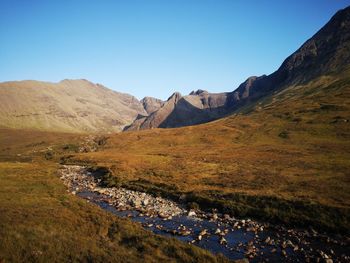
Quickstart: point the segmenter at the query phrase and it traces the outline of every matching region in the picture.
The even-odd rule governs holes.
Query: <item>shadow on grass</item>
[[[175,187],[164,184],[156,184],[143,180],[137,180],[122,184],[123,187],[133,190],[142,191],[155,195],[182,202],[188,205],[195,203],[204,211],[209,211],[213,209],[217,209],[221,212],[230,214],[239,217],[249,217],[265,221],[271,223],[280,223],[289,225],[295,227],[313,227],[319,230],[323,231],[341,233],[349,233],[350,225],[350,213],[349,209],[327,206],[309,202],[297,200],[288,200],[271,196],[256,196],[239,193],[223,194],[216,191],[188,192],[187,193],[181,192]]]

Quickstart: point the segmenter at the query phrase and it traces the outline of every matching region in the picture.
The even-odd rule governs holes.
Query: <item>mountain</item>
[[[6,82],[0,83],[0,126],[8,128],[24,128],[53,131],[80,132],[113,132],[122,130],[124,126],[131,123],[139,114],[144,115],[148,115],[140,102],[133,96],[113,91],[99,84],[95,84],[85,80],[64,80],[58,83],[54,83],[34,81],[26,81]]]
[[[86,159],[102,166],[108,166],[118,180],[131,189],[140,189],[153,194],[166,196],[199,206],[204,209],[217,209],[223,213],[231,214],[236,217],[255,217],[267,222],[276,221],[299,226],[316,228],[349,235],[350,225],[350,103],[349,18],[350,8],[346,8],[335,15],[330,22],[293,54],[285,60],[279,69],[269,76],[250,77],[232,93],[213,94],[200,90],[183,97],[178,93],[173,94],[161,108],[147,117],[139,118],[139,128],[144,130],[110,135],[103,149],[96,153],[82,154],[76,157],[79,164]],[[151,127],[161,127],[190,124],[207,111],[212,113],[221,108],[235,111],[222,119],[199,125],[170,129],[144,129]]]
[[[154,128],[158,127],[161,128],[169,128],[193,125],[206,122],[217,119],[230,112],[230,104],[233,94],[231,93],[209,93],[203,90],[192,91],[188,96],[182,96],[180,93],[176,92],[170,96],[166,102],[164,102],[160,108],[149,115],[136,119],[131,125],[126,127],[125,130],[134,130]]]
[[[350,231],[350,186],[349,182],[350,158],[350,65],[346,70],[317,78],[305,84],[290,87],[274,94],[267,100],[259,101],[256,106],[241,114],[233,114],[215,121],[199,125],[170,129],[151,129],[121,133],[110,135],[104,149],[96,153],[78,156],[79,162],[87,159],[101,165],[108,165],[114,172],[115,176],[131,189],[143,189],[148,192],[180,198],[186,197],[186,201],[199,203],[203,209],[220,208],[223,213],[231,213],[235,216],[257,217],[269,221],[278,220],[286,223]],[[177,101],[175,95],[170,102]]]
[[[166,128],[186,126],[208,122],[225,116],[236,111],[238,112],[243,109],[249,104],[254,103],[260,98],[267,97],[274,93],[295,85],[306,83],[311,80],[323,75],[339,72],[350,64],[350,7],[337,12],[325,26],[316,33],[313,37],[308,40],[295,52],[284,61],[278,70],[268,76],[264,75],[259,77],[255,76],[249,78],[236,89],[232,92],[224,93],[212,94],[202,90],[196,92],[192,92],[187,96],[181,97],[174,102],[171,96],[159,110],[154,112],[147,117],[137,119],[133,124],[125,129],[132,130],[154,128]]]
[[[141,102],[144,108],[148,115],[149,114],[150,114],[162,107],[164,103],[162,100],[156,98],[150,97],[146,97],[142,99]]]
[[[256,77],[250,78],[242,84],[234,91],[236,100],[247,99],[253,99],[258,98],[287,86],[305,83],[319,76],[332,73],[336,73],[340,71],[350,64],[350,6],[337,12],[326,25],[317,32],[313,37],[308,40],[295,52],[284,61],[278,70],[268,76]]]
[[[73,132],[114,132],[122,130],[134,130],[154,128],[169,128],[193,125],[212,121],[229,115],[235,112],[238,113],[256,105],[257,101],[263,98],[267,99],[275,93],[294,86],[305,84],[318,77],[341,72],[350,62],[350,6],[336,13],[327,24],[284,61],[278,70],[268,76],[264,75],[259,77],[255,76],[249,78],[234,91],[223,93],[212,93],[202,90],[193,91],[189,95],[183,96],[179,93],[174,93],[166,102],[150,97],[146,97],[140,101],[130,95],[112,91],[99,84],[94,84],[86,80],[64,80],[58,83],[53,83],[34,81],[5,82],[0,84],[0,127],[11,128],[25,128]]]

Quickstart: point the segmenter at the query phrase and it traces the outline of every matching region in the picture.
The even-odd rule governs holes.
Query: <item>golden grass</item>
[[[104,149],[98,152],[78,155],[76,159],[89,160],[110,168],[117,177],[127,186],[133,187],[137,185],[170,189],[178,195],[193,192],[200,195],[212,190],[221,194],[211,198],[217,201],[222,201],[223,195],[237,194],[260,197],[270,197],[289,201],[306,202],[312,204],[340,209],[347,211],[350,207],[350,129],[349,125],[350,99],[350,85],[349,70],[341,75],[322,77],[304,86],[291,87],[257,103],[254,107],[246,107],[245,114],[239,113],[226,118],[202,125],[172,129],[156,129],[111,135]],[[349,224],[345,218],[345,224]]]
[[[2,140],[0,146],[0,205],[0,262],[136,262],[141,260],[145,262],[225,262],[224,258],[216,257],[209,253],[192,245],[188,245],[177,240],[154,235],[150,232],[145,230],[138,224],[112,215],[78,197],[69,194],[56,174],[59,165],[54,161],[48,161],[44,158],[47,147],[51,147],[58,152],[66,142],[77,143],[83,136],[67,134],[59,134],[25,131],[0,130]]]
[[[269,220],[276,220],[345,231],[349,231],[350,185],[350,130],[349,123],[350,101],[350,72],[346,71],[342,75],[323,77],[303,86],[291,87],[253,105],[249,105],[240,112],[229,117],[202,125],[175,129],[157,129],[135,132],[128,132],[109,136],[106,145],[97,152],[76,154],[73,147],[64,148],[64,144],[77,145],[83,141],[84,136],[76,134],[44,133],[21,130],[0,130],[0,260],[8,262],[24,261],[45,262],[49,259],[54,262],[67,261],[136,261],[141,258],[147,261],[213,261],[221,260],[200,249],[186,245],[175,240],[158,237],[142,229],[139,225],[112,216],[76,197],[67,194],[64,187],[54,174],[61,156],[74,156],[68,161],[75,162],[79,161],[108,167],[124,186],[176,198],[184,194],[189,202],[197,202],[204,208],[215,208],[241,216],[254,216]],[[44,158],[47,152],[52,152],[52,159],[48,161]]]

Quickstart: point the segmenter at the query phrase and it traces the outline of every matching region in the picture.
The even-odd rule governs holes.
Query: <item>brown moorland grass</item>
[[[156,236],[127,220],[117,218],[86,202],[68,194],[55,174],[59,161],[87,163],[87,165],[108,167],[111,173],[106,175],[106,182],[170,197],[176,199],[184,199],[189,203],[197,203],[203,208],[215,208],[240,216],[248,216],[293,224],[311,225],[324,229],[348,232],[350,195],[349,183],[350,137],[349,118],[350,106],[350,72],[346,71],[339,75],[322,77],[304,86],[291,87],[259,102],[246,107],[240,112],[227,118],[197,126],[163,130],[159,129],[110,135],[98,152],[76,153],[77,148],[86,135],[38,132],[0,129],[0,260],[7,262],[25,261],[34,262],[89,261],[137,261],[140,257],[148,261],[221,261],[222,257],[216,258],[203,250],[173,240]]]
[[[117,183],[129,188],[138,189],[174,198],[185,197],[188,202],[198,202],[203,209],[215,207],[238,216],[248,216],[306,226],[311,224],[315,227],[328,230],[348,231],[350,227],[349,221],[350,213],[350,121],[350,70],[338,74],[323,76],[305,85],[290,87],[243,109],[229,117],[202,125],[172,129],[158,129],[110,135],[103,150],[93,153],[80,154],[72,159],[96,163],[109,168]]]
[[[56,174],[58,167],[55,155],[51,160],[46,160],[45,155],[50,147],[55,154],[62,154],[62,150],[67,143],[79,143],[83,136],[68,134],[59,134],[40,132],[8,130],[2,129],[0,133],[0,237],[0,262],[135,262],[141,260],[145,262],[226,262],[224,258],[220,256],[216,257],[209,253],[192,245],[188,245],[177,240],[158,236],[143,229],[140,225],[129,220],[116,217],[89,203],[82,199],[67,193],[66,189]]]

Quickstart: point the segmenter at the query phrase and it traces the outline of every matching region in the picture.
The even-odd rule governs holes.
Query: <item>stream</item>
[[[208,212],[197,210],[188,210],[182,205],[169,200],[144,193],[121,188],[104,188],[99,186],[99,179],[83,166],[63,165],[59,172],[60,177],[71,193],[83,198],[120,217],[128,217],[133,221],[141,223],[143,227],[157,234],[176,238],[184,242],[198,246],[215,254],[220,253],[232,260],[247,258],[250,262],[346,262],[350,262],[350,242],[348,237],[322,234],[312,229],[298,229],[288,228],[284,226],[258,222],[250,219],[237,219],[229,215],[217,213],[216,211]]]

